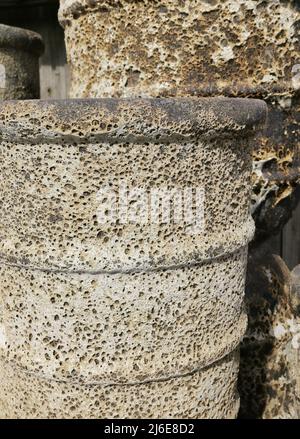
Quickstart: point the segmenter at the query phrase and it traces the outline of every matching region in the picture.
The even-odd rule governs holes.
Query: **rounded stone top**
[[[47,140],[52,143],[74,143],[105,142],[110,143],[133,142],[137,143],[146,142],[156,143],[177,141],[185,141],[195,138],[208,138],[232,136],[245,136],[264,124],[267,112],[267,106],[262,100],[242,98],[217,98],[179,98],[157,99],[88,99],[5,101],[0,102],[0,138],[7,140],[20,141],[26,143],[38,142]]]
[[[20,49],[26,51],[31,52],[39,56],[43,53],[44,49],[44,44],[41,35],[35,32],[26,29],[4,25],[5,24],[0,24],[0,48],[13,48]]]
[[[122,2],[119,0],[60,0],[60,6],[58,14],[58,18],[60,23],[63,27],[67,24],[68,20],[78,18],[80,15],[89,11],[93,11],[97,10],[106,11],[110,8],[116,6],[120,7],[121,2],[132,3],[137,3],[145,0],[122,0]],[[154,3],[160,0],[149,0]]]

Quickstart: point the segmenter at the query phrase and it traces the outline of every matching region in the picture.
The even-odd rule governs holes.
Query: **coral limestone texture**
[[[237,416],[238,404],[236,389],[238,362],[236,350],[245,331],[246,319],[243,304],[247,244],[253,235],[253,223],[249,210],[249,192],[251,172],[251,149],[255,130],[264,122],[267,106],[259,100],[217,98],[183,99],[122,99],[0,102],[0,143],[2,208],[0,214],[1,295],[2,325],[1,330],[0,407],[4,417],[148,417],[224,418]],[[99,214],[99,208],[108,217],[106,188],[116,196],[116,207],[120,205],[119,182],[125,182],[128,190],[143,188],[147,193],[164,185],[169,191],[201,186],[204,191],[204,229],[191,228],[191,220],[184,217],[179,221],[132,221],[112,215],[107,222]],[[130,209],[139,202],[131,199]]]

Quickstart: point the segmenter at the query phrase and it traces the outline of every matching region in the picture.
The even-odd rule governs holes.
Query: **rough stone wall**
[[[246,329],[246,317],[243,305],[247,244],[253,235],[253,222],[249,214],[249,189],[251,173],[251,146],[254,129],[264,121],[266,108],[262,101],[219,98],[205,99],[142,100],[38,101],[0,103],[0,144],[2,209],[0,213],[1,235],[1,305],[4,320],[1,329],[0,407],[4,417],[163,417],[220,418],[235,417],[238,409],[236,386],[238,363],[236,350]],[[120,180],[126,181],[129,188],[144,187],[147,191],[165,185],[169,190],[201,185],[205,190],[205,230],[191,234],[190,222],[143,224],[99,222],[97,216],[99,205],[108,202],[97,195],[109,181],[116,194]]]
[[[38,98],[40,93],[39,74],[39,57],[43,51],[43,43],[40,35],[28,30],[13,27],[0,24],[0,99],[31,99]]]

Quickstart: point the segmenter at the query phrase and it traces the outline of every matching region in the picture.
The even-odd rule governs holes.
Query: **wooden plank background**
[[[44,40],[46,48],[45,52],[40,61],[41,93],[41,99],[53,99],[57,98],[62,99],[67,98],[69,85],[69,70],[67,66],[63,31],[57,20],[58,0],[0,0],[0,22],[9,25],[22,27],[36,31],[40,33]],[[269,251],[281,255],[289,267],[291,268],[300,263],[300,203],[294,212],[292,217],[279,235],[270,238],[265,244]]]

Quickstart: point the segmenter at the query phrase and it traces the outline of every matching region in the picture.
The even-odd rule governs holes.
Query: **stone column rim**
[[[267,105],[263,100],[249,98],[203,97],[191,98],[108,98],[86,99],[6,101],[0,102],[0,137],[4,140],[18,140],[22,138],[24,143],[33,143],[42,139],[54,143],[63,140],[67,143],[76,140],[82,143],[93,141],[98,141],[110,143],[122,142],[130,140],[136,142],[148,140],[157,143],[168,141],[188,140],[192,138],[216,138],[230,136],[241,137],[252,133],[264,125],[267,115]],[[101,123],[96,126],[97,118],[101,118]],[[110,126],[113,119],[115,126]],[[170,130],[170,123],[174,125]]]
[[[27,29],[11,26],[0,24],[0,48],[21,49],[26,51],[31,52],[39,56],[43,54],[45,47],[41,35],[37,33]]]

